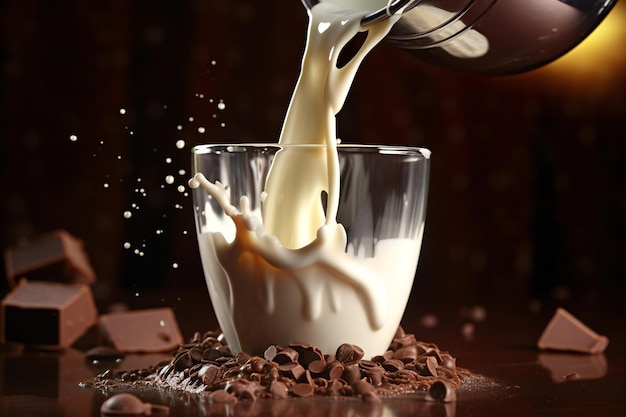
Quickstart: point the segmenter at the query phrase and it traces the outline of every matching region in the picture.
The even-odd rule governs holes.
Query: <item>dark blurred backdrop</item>
[[[60,0],[6,0],[0,3],[1,32],[0,61],[0,189],[2,193],[0,243],[5,247],[60,227],[83,240],[100,282],[95,288],[99,300],[160,290],[164,303],[175,303],[183,291],[206,291],[195,239],[190,197],[177,189],[189,178],[190,148],[204,142],[276,141],[298,71],[305,38],[306,15],[300,1],[205,0],[100,1]],[[379,46],[365,61],[338,123],[343,141],[421,145],[433,150],[431,183],[426,231],[413,299],[439,300],[460,293],[476,304],[496,295],[503,300],[513,294],[541,300],[575,298],[597,308],[626,290],[626,37],[626,4],[620,3],[592,37],[567,56],[546,67],[522,75],[489,78],[460,74],[427,64],[389,45]]]

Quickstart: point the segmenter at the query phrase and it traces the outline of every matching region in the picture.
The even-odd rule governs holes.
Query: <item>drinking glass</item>
[[[265,233],[262,221],[266,182],[276,156],[307,162],[327,153],[325,145],[205,144],[192,149],[192,167],[194,175],[200,173],[221,190],[224,198],[217,198],[196,182],[193,191],[194,210],[199,248],[210,299],[220,326],[231,351],[261,354],[271,345],[286,346],[291,343],[304,343],[316,346],[326,353],[334,353],[343,342],[359,345],[369,357],[386,352],[403,316],[415,276],[424,228],[429,175],[430,153],[427,149],[403,146],[342,144],[337,146],[340,179],[336,224],[319,228],[317,239],[301,248],[284,248],[277,239]],[[303,164],[302,168],[293,179],[306,190],[311,168]],[[285,207],[291,204],[289,190],[284,190],[279,203]],[[320,193],[318,202],[324,213],[329,196]]]

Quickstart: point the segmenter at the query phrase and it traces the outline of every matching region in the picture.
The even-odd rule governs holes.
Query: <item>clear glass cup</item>
[[[266,181],[276,155],[311,158],[327,151],[324,145],[237,144],[206,144],[192,149],[192,167],[194,174],[200,173],[224,192],[224,199],[216,198],[194,179],[190,180],[193,190],[194,210],[201,258],[211,301],[221,328],[232,351],[260,354],[271,344],[308,343],[332,354],[344,342],[360,346],[368,357],[383,353],[387,350],[404,313],[416,271],[424,227],[430,162],[430,151],[414,147],[339,144],[340,192],[336,223],[319,228],[315,241],[301,248],[289,249],[264,232],[261,220]],[[304,167],[298,180],[306,188],[308,174]],[[328,197],[322,193],[317,200],[324,211]],[[289,195],[284,194],[280,204],[290,205]]]

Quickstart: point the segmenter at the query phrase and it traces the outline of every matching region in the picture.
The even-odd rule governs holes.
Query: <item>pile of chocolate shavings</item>
[[[383,397],[412,393],[422,393],[429,399],[429,391],[434,384],[439,392],[442,386],[453,393],[474,375],[470,371],[456,366],[456,359],[432,343],[417,341],[414,335],[405,333],[400,326],[388,351],[369,360],[363,359],[363,352],[360,347],[347,343],[340,346],[335,353],[323,353],[315,346],[295,342],[285,347],[270,345],[262,356],[253,356],[243,352],[233,355],[219,330],[202,334],[197,332],[189,343],[180,345],[170,361],[161,362],[149,368],[121,371],[107,370],[85,385],[101,389],[118,388],[124,384],[131,386],[151,386],[207,395],[215,402],[236,402],[240,400],[254,400],[258,398],[275,398],[323,396],[330,397],[356,397],[366,401],[378,402]],[[441,395],[430,399],[437,401],[448,401]]]

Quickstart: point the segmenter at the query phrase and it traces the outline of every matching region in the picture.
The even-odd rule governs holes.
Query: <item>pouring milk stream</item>
[[[309,10],[308,36],[299,78],[287,112],[279,141],[280,145],[314,146],[307,152],[277,152],[266,180],[262,210],[252,211],[246,197],[241,197],[240,210],[230,204],[228,190],[219,183],[211,183],[199,172],[188,183],[193,188],[203,187],[220,205],[227,216],[222,221],[231,222],[230,233],[200,233],[199,242],[205,268],[205,276],[218,282],[219,301],[212,297],[217,317],[232,317],[230,324],[220,323],[231,348],[258,354],[268,346],[261,341],[269,339],[278,344],[307,340],[281,340],[280,328],[290,328],[303,337],[310,336],[323,351],[334,352],[338,346],[337,335],[362,347],[367,355],[382,354],[387,348],[401,319],[412,284],[420,249],[421,231],[418,239],[384,239],[377,242],[373,257],[359,257],[359,249],[347,245],[345,229],[336,220],[339,201],[339,168],[335,116],[342,107],[359,66],[369,51],[383,39],[399,16],[395,15],[367,27],[368,36],[358,53],[343,68],[336,68],[340,50],[362,29],[360,23],[363,16],[386,5],[384,0],[323,0]],[[257,309],[257,318],[274,323],[259,330],[259,324],[248,321],[250,309]],[[346,326],[332,317],[338,314],[352,314],[355,326]],[[326,207],[322,206],[321,193],[327,193]],[[319,322],[325,322],[325,329],[320,329]],[[289,310],[302,314],[285,314]],[[261,330],[264,338],[256,337]],[[204,257],[214,257],[206,263]]]

